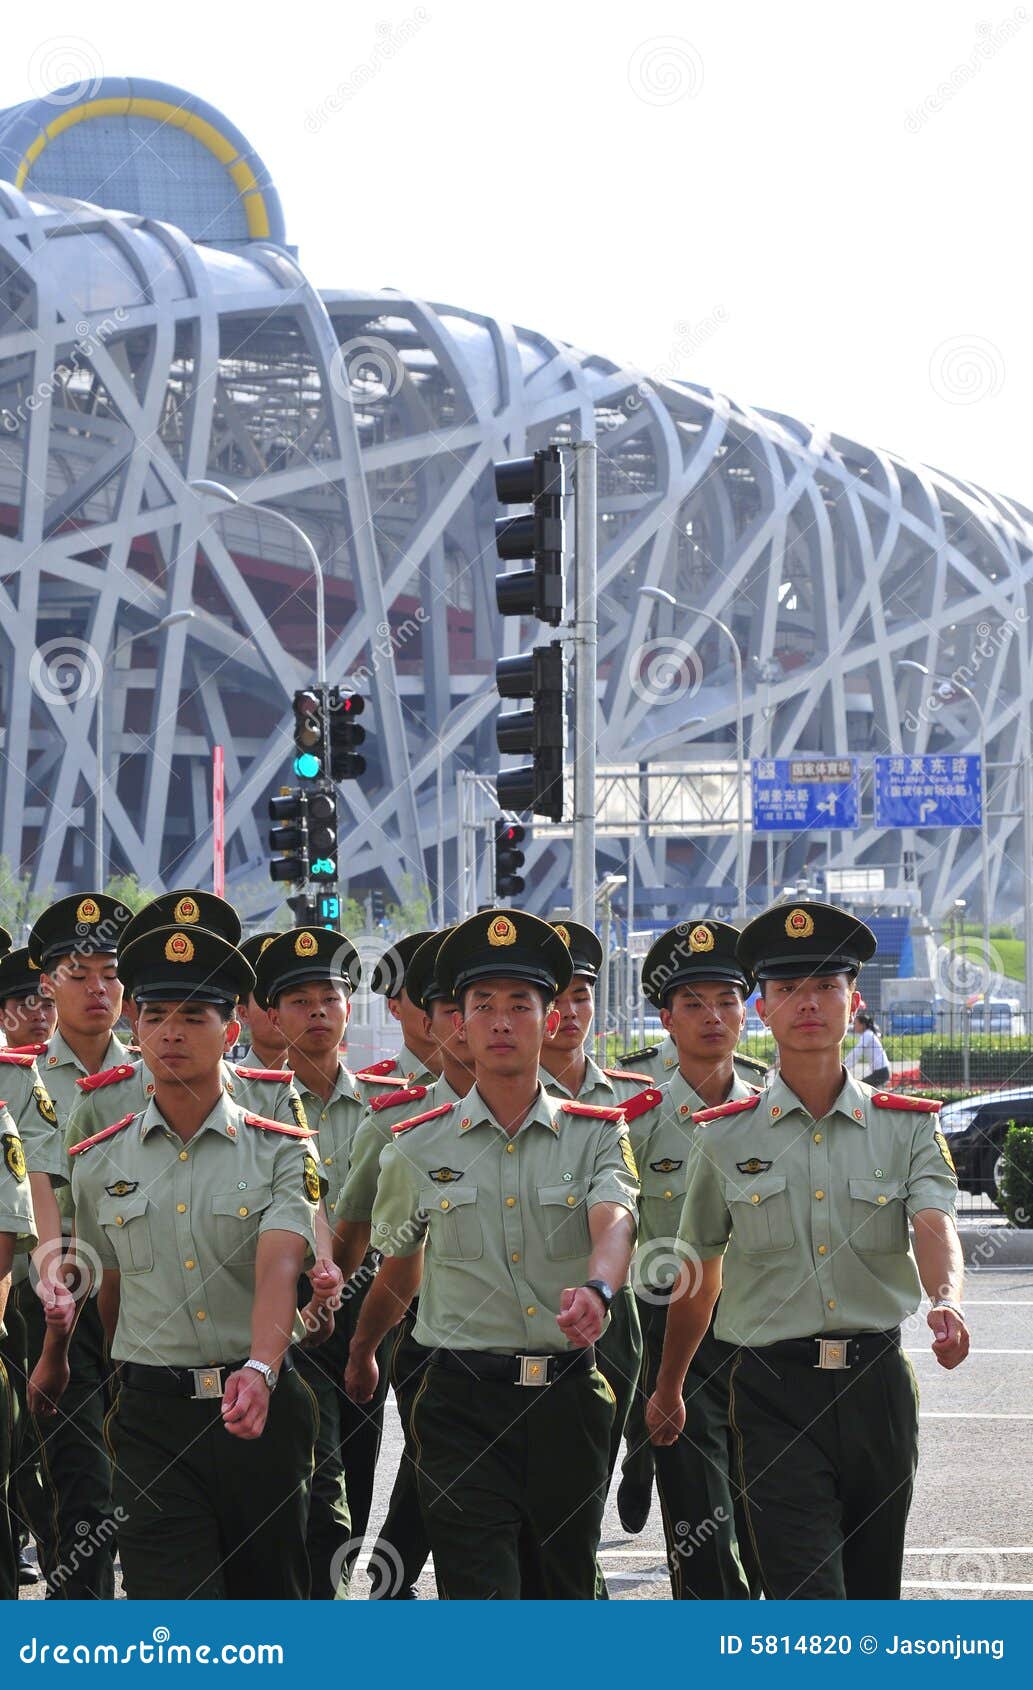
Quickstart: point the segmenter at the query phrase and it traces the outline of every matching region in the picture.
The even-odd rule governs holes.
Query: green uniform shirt
[[[586,1071],[584,1084],[577,1096],[579,1101],[595,1105],[612,1106],[621,1104],[647,1087],[651,1082],[644,1072],[631,1075],[622,1070],[606,1070],[599,1066],[590,1055],[586,1055]],[[550,1095],[561,1098],[569,1098],[573,1095],[562,1082],[553,1076],[544,1067],[539,1070],[539,1079]]]
[[[26,1162],[30,1172],[48,1174],[61,1181],[67,1180],[67,1171],[53,1103],[41,1078],[36,1060],[27,1054],[0,1050],[0,1095],[13,1118],[22,1140]]]
[[[550,1353],[570,1348],[556,1324],[563,1289],[585,1281],[591,1249],[588,1213],[597,1203],[616,1202],[635,1212],[637,1184],[623,1122],[578,1112],[586,1106],[559,1102],[540,1089],[528,1117],[510,1138],[475,1089],[445,1113],[398,1134],[384,1152],[373,1217],[373,1244],[387,1255],[408,1256],[427,1245],[414,1338],[422,1345],[510,1353]]]
[[[652,1086],[661,1086],[671,1079],[679,1065],[677,1046],[670,1034],[665,1034],[663,1040],[656,1044],[632,1051],[618,1058],[621,1067],[646,1074]],[[737,1051],[733,1058],[738,1076],[756,1087],[764,1083],[767,1070],[764,1062]]]
[[[685,1197],[690,1150],[697,1130],[691,1118],[696,1111],[708,1107],[678,1069],[660,1090],[661,1103],[629,1122],[629,1130],[640,1179],[638,1243],[636,1281],[649,1286],[660,1282],[650,1274],[650,1261],[655,1257],[657,1269],[664,1265],[656,1249],[648,1251],[649,1245],[667,1245],[667,1266],[673,1255]],[[734,1074],[726,1102],[752,1095],[754,1089]]]
[[[446,1102],[459,1101],[459,1095],[442,1075],[434,1084],[426,1087],[424,1098],[378,1109],[368,1108],[362,1117],[354,1137],[346,1179],[338,1189],[332,1208],[336,1219],[359,1223],[371,1222],[379,1176],[381,1155],[386,1146],[392,1142],[392,1126]]]
[[[299,1083],[299,1096],[309,1127],[318,1137],[319,1172],[327,1197],[327,1211],[331,1226],[334,1211],[329,1195],[338,1193],[347,1178],[353,1143],[359,1123],[364,1113],[364,1102],[354,1075],[341,1062],[330,1098],[325,1103],[320,1096]]]
[[[15,1248],[15,1265],[21,1270],[12,1277],[18,1280],[27,1276],[27,1255],[38,1243],[25,1152],[15,1119],[8,1107],[0,1106],[0,1234],[13,1236]],[[8,1335],[0,1312],[0,1339]]]
[[[186,1144],[168,1127],[153,1099],[123,1130],[71,1156],[78,1238],[96,1253],[102,1267],[120,1271],[120,1311],[111,1353],[116,1360],[180,1367],[217,1366],[249,1355],[258,1236],[274,1228],[296,1233],[306,1241],[306,1267],[314,1261],[315,1169],[311,1140],[245,1125],[245,1112],[223,1095],[194,1137]],[[296,1319],[293,1337],[302,1335],[302,1323]]]
[[[52,1130],[61,1160],[62,1180],[55,1191],[65,1233],[70,1233],[73,1214],[69,1167],[64,1142],[64,1134],[73,1111],[82,1094],[76,1083],[87,1071],[59,1031],[55,1030],[44,1055],[38,1059],[38,1064],[53,1105],[56,1119]],[[112,1033],[99,1071],[125,1062],[127,1053],[124,1044]]]
[[[908,1216],[931,1207],[953,1216],[957,1184],[934,1113],[875,1106],[871,1089],[847,1075],[832,1110],[820,1121],[813,1120],[778,1074],[753,1108],[699,1125],[694,1138],[679,1233],[683,1251],[704,1260],[725,1254],[723,1286],[716,1319],[715,1334],[726,1342],[760,1346],[791,1338],[891,1329],[917,1308],[922,1291],[909,1237]]]
[[[77,1087],[77,1097],[67,1122],[63,1122],[65,1150],[93,1135],[130,1113],[141,1113],[154,1093],[154,1082],[142,1061],[118,1064],[119,1077],[91,1091]],[[252,1070],[223,1061],[224,1087],[231,1100],[247,1111],[289,1124],[308,1125],[290,1070],[272,1070],[285,1078],[255,1078]]]

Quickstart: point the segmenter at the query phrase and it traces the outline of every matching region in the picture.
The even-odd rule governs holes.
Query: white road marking
[[[910,1556],[956,1555],[970,1554],[1003,1555],[1033,1555],[1033,1546],[1017,1546],[997,1547],[985,1544],[948,1546],[905,1548],[904,1554]],[[664,1551],[659,1548],[628,1547],[599,1551],[599,1559],[614,1559],[624,1557],[663,1557]]]
[[[1033,1414],[975,1412],[920,1412],[920,1419],[953,1420],[1003,1420],[1026,1421],[1033,1420]]]
[[[1033,1356],[1033,1349],[1027,1348],[1016,1349],[1004,1348],[973,1348],[968,1352],[969,1356],[983,1355]],[[905,1353],[910,1356],[928,1356],[931,1360],[936,1358],[931,1348],[920,1347],[912,1349],[906,1349]]]
[[[903,1579],[902,1586],[910,1588],[933,1590],[981,1591],[985,1592],[996,1591],[1033,1592],[1033,1583],[990,1583],[957,1581],[917,1580]]]

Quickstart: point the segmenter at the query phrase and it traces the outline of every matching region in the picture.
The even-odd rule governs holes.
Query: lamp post
[[[747,864],[745,822],[745,761],[743,680],[742,659],[736,638],[728,624],[708,611],[685,605],[664,589],[646,585],[640,589],[641,596],[666,603],[672,608],[685,614],[700,617],[717,627],[729,640],[733,655],[736,695],[737,755],[737,853],[738,917],[745,919],[747,912]]]
[[[598,1025],[601,1030],[603,1058],[605,1063],[606,1041],[608,1030],[610,968],[610,944],[613,894],[626,883],[626,876],[609,873],[600,882],[595,894],[595,900],[602,908],[602,927],[601,942],[603,949],[603,957],[598,1004]]]
[[[110,653],[102,674],[97,696],[95,730],[97,778],[96,782],[95,801],[94,877],[96,891],[102,891],[105,883],[104,829],[104,804],[103,800],[105,748],[104,719],[104,675],[110,665],[112,670],[118,653],[139,639],[194,617],[194,609],[183,609],[169,614],[157,622],[127,636]]]
[[[970,701],[977,714],[979,729],[981,804],[980,846],[981,854],[983,960],[988,982],[987,994],[989,998],[990,941],[990,890],[987,800],[987,742],[985,712],[969,687],[953,678],[934,675],[926,665],[911,659],[903,659],[898,662],[897,668],[918,673],[935,684],[942,700],[948,700],[953,692],[960,693]]]
[[[312,541],[301,526],[276,507],[259,502],[252,504],[242,501],[234,491],[218,481],[205,478],[193,480],[189,484],[192,490],[208,495],[229,505],[242,505],[243,508],[259,512],[290,530],[301,543],[309,558],[315,579],[316,595],[317,686],[326,687],[326,671],[325,583],[322,565]]]

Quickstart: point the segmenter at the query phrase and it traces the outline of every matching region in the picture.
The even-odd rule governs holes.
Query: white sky
[[[393,287],[513,319],[646,370],[694,380],[902,452],[1033,503],[1028,417],[1033,358],[1029,331],[1028,118],[1033,52],[1033,0],[870,0],[864,7],[806,0],[689,4],[616,0],[425,0],[229,7],[181,0],[149,8],[48,1],[45,12],[21,7],[5,18],[0,104],[43,91],[49,66],[84,74],[131,74],[162,79],[202,95],[236,122],[264,158],[282,194],[289,237],[318,285]]]

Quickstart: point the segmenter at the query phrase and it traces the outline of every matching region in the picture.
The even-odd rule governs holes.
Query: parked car
[[[939,1115],[939,1125],[948,1142],[957,1171],[959,1186],[969,1192],[987,1194],[995,1203],[999,1201],[1005,1139],[1010,1122],[1033,1123],[1033,1087],[1026,1086],[977,1095],[945,1105]]]
[[[903,999],[890,1006],[886,1012],[883,1024],[883,1033],[890,1035],[908,1035],[933,1033],[938,1029],[934,1003],[928,1000]]]
[[[1018,999],[993,997],[976,1002],[970,1008],[970,1027],[973,1034],[986,1034],[1021,1035],[1025,1033],[1025,1019]]]

